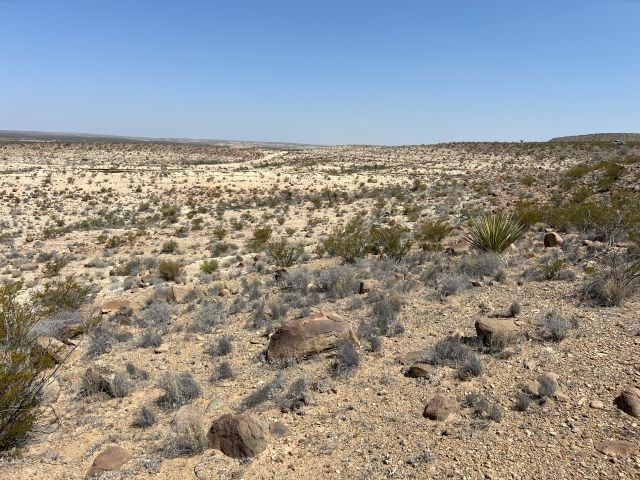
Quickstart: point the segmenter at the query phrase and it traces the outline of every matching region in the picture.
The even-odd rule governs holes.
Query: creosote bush
[[[342,258],[346,263],[353,263],[359,258],[364,258],[368,252],[369,248],[368,238],[369,234],[362,218],[354,217],[349,220],[345,226],[336,226],[331,233],[323,242],[324,252],[331,256],[337,256]]]
[[[451,233],[452,228],[445,220],[440,219],[436,220],[428,220],[419,224],[414,232],[414,238],[420,248],[426,251],[438,251],[442,249],[442,245],[441,242]]]
[[[0,451],[19,445],[32,428],[38,417],[42,391],[54,373],[55,369],[45,373],[47,369],[53,366],[50,359],[43,350],[35,348],[35,337],[30,333],[40,318],[31,302],[18,302],[17,296],[23,286],[21,282],[0,285]]]
[[[266,250],[269,261],[278,267],[284,268],[286,267],[290,267],[296,263],[304,251],[302,245],[290,244],[284,237],[279,239],[270,241],[266,244]]]
[[[271,239],[272,231],[271,227],[265,226],[260,226],[255,229],[252,234],[251,238],[247,241],[246,246],[248,250],[255,252],[263,250],[267,243]]]
[[[175,281],[180,277],[182,266],[174,261],[163,260],[159,263],[158,268],[159,274],[162,279],[168,281]]]

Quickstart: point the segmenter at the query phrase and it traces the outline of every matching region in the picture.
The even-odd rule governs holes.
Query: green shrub
[[[36,293],[33,298],[35,304],[39,307],[41,311],[47,315],[51,315],[61,310],[76,310],[90,299],[91,291],[90,286],[82,285],[76,281],[73,277],[68,277],[64,280],[56,280],[46,283],[43,289]]]
[[[369,232],[370,236],[371,249],[373,253],[382,254],[396,261],[400,261],[409,251],[412,245],[412,241],[407,236],[408,229],[398,226],[372,226]]]
[[[279,267],[289,267],[295,264],[304,251],[302,245],[296,244],[289,244],[286,239],[282,238],[280,239],[271,241],[267,243],[267,254],[270,261]]]
[[[170,281],[174,281],[178,279],[181,273],[182,266],[176,262],[172,261],[164,261],[164,260],[159,263],[158,269],[160,276],[163,280]]]
[[[247,241],[246,246],[249,250],[254,251],[261,251],[265,247],[267,243],[270,239],[272,234],[272,229],[267,226],[262,226],[256,228],[253,232],[252,237]]]
[[[34,338],[31,334],[31,330],[41,318],[31,302],[18,302],[16,298],[22,287],[22,282],[0,285],[0,450],[6,450],[18,445],[33,426],[37,419],[42,392],[53,373],[45,373],[46,369],[52,366],[50,359],[43,349],[34,348]]]
[[[482,251],[489,251],[501,253],[526,233],[527,227],[521,222],[509,214],[501,213],[495,214],[484,214],[478,217],[471,219],[468,229],[464,236],[465,240],[472,246]]]
[[[345,262],[352,263],[359,258],[363,258],[368,253],[370,246],[368,240],[368,232],[364,224],[364,220],[354,216],[344,227],[339,226],[335,227],[330,235],[322,243],[325,252],[330,256],[340,256]]]
[[[444,220],[438,219],[440,220],[427,220],[418,225],[414,233],[414,238],[419,246],[424,250],[431,251],[440,250],[442,240],[451,233],[452,227]]]
[[[64,256],[55,256],[45,263],[42,269],[43,276],[47,278],[55,277],[59,274],[63,267],[67,265],[69,261],[68,257]]]
[[[211,274],[219,268],[219,262],[214,259],[210,259],[212,260],[207,260],[201,264],[200,269],[202,271],[208,274]]]
[[[161,249],[161,253],[170,254],[177,252],[178,244],[175,240],[171,240],[164,243],[163,244]]]

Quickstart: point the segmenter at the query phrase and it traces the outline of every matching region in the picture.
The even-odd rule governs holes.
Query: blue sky
[[[0,0],[0,129],[64,131],[162,137],[214,138],[324,143],[414,144],[458,140],[543,140],[558,135],[610,131],[640,131],[640,0],[563,1],[419,0],[295,0],[144,1],[94,0]]]

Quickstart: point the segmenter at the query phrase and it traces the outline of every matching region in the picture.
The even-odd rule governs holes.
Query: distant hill
[[[626,142],[640,142],[640,133],[594,133],[596,134],[591,134],[568,136],[558,137],[550,139],[549,142],[609,142],[615,140],[622,140]]]
[[[313,145],[279,142],[243,141],[208,139],[167,138],[135,137],[79,133],[57,132],[22,131],[0,130],[0,142],[34,142],[89,143],[146,143],[207,145],[233,147],[248,147],[284,149],[291,149],[311,147]]]

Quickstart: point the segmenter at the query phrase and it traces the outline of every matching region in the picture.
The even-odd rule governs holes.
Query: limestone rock
[[[612,441],[603,441],[599,442],[594,445],[596,450],[606,455],[618,457],[619,456],[623,456],[631,454],[636,454],[640,452],[640,449],[637,444],[629,441],[623,440],[616,440]]]
[[[475,327],[477,335],[484,345],[489,345],[492,341],[492,337],[499,335],[515,335],[518,329],[516,324],[513,320],[507,319],[491,318],[483,317],[475,321]]]

